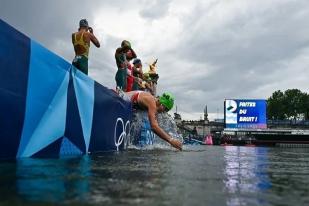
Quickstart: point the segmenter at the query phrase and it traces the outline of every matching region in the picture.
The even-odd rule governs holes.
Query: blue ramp
[[[114,92],[91,79],[62,58],[58,56],[4,22],[0,19],[0,140],[0,158],[43,157],[56,157],[70,155],[80,155],[97,152],[118,150],[123,148],[123,143],[119,139],[123,133],[122,128],[117,122],[119,118],[125,123],[130,123],[132,114],[131,104],[124,101]]]

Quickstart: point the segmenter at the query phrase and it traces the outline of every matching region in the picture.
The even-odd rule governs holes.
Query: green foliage
[[[271,97],[268,98],[267,103],[267,113],[268,119],[285,119],[284,110],[285,112],[284,103],[283,105],[284,97],[284,93],[279,90],[273,93]]]
[[[270,96],[267,100],[267,113],[268,119],[275,119],[279,120],[290,119],[302,119],[308,120],[309,118],[309,94],[301,92],[299,89],[288,89],[283,94],[283,92],[279,90],[274,92],[271,97]]]

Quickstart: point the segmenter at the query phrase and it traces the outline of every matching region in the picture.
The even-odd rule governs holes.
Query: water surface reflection
[[[90,156],[60,159],[23,159],[12,162],[0,162],[0,205],[53,205],[57,204],[80,205],[175,205],[256,205],[309,205],[309,149],[246,147],[186,146],[183,152],[178,152],[174,150],[161,149],[145,150],[131,150],[113,153],[106,153]]]

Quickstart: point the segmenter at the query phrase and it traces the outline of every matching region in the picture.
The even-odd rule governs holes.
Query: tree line
[[[272,96],[267,99],[267,115],[268,119],[273,120],[285,120],[289,119],[300,120],[309,120],[309,94],[302,92],[298,89],[289,89],[283,92],[279,90],[275,91],[272,95]]]

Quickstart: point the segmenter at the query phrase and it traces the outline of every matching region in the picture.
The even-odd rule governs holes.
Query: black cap
[[[89,27],[88,22],[86,19],[81,19],[79,23],[79,26],[82,27]]]
[[[141,60],[137,58],[135,60],[134,58],[133,64],[135,65],[136,64],[140,64],[141,62]]]

